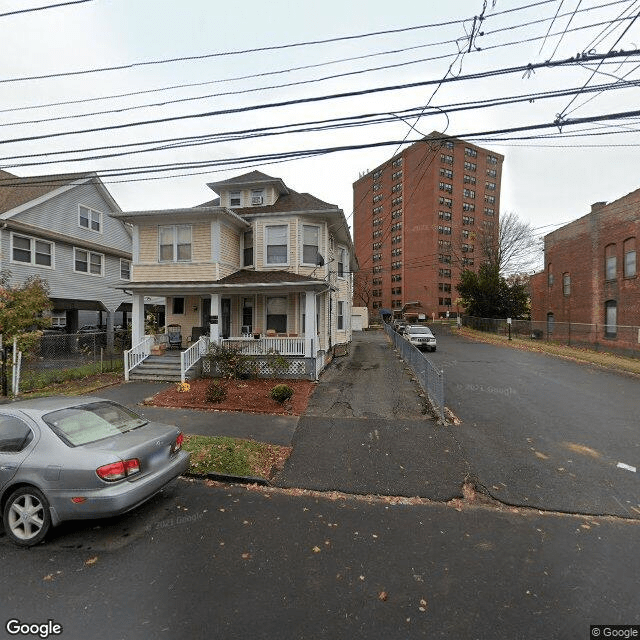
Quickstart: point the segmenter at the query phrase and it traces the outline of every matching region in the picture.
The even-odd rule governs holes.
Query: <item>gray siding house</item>
[[[116,324],[125,324],[132,297],[120,288],[130,279],[132,242],[130,227],[108,214],[120,213],[120,208],[95,173],[91,173],[22,177],[0,170],[0,271],[10,274],[9,282],[13,285],[23,283],[28,277],[36,275],[47,281],[54,306],[52,317],[53,325],[72,332],[84,323],[103,324],[109,329]]]

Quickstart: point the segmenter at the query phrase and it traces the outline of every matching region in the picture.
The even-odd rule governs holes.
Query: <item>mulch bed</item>
[[[316,383],[306,380],[279,380],[267,379],[231,380],[227,382],[227,398],[220,403],[212,403],[205,400],[207,387],[213,382],[212,378],[195,379],[189,382],[190,387],[189,391],[179,392],[177,384],[157,394],[145,404],[156,406],[215,411],[235,411],[274,414],[281,415],[301,415],[306,409],[310,397],[316,387]],[[278,384],[286,384],[294,390],[293,397],[282,405],[269,397],[270,390]]]

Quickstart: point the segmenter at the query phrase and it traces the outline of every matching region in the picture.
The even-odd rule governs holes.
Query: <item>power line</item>
[[[268,154],[262,154],[232,158],[221,158],[216,160],[198,161],[130,167],[123,167],[98,171],[99,175],[106,178],[143,175],[188,169],[209,168],[227,166],[240,167],[247,164],[281,161],[326,155],[333,153],[397,145],[399,140],[383,141],[313,149],[294,150]],[[532,124],[486,131],[464,133],[456,136],[443,136],[441,140],[447,140],[452,138],[465,139],[482,139],[491,136],[528,131],[556,128],[557,122]],[[631,117],[640,117],[640,110],[630,111],[569,119],[562,126],[568,126],[594,122],[618,120]],[[53,184],[67,180],[54,176],[46,178],[45,184]],[[0,185],[7,186],[24,186],[9,179],[0,180]],[[432,142],[438,139],[433,138],[408,141],[409,144],[420,142]],[[36,177],[32,184],[38,183]]]
[[[251,93],[315,83],[384,70],[439,60],[450,57],[456,54],[445,54],[382,66],[353,71],[317,78],[274,85],[181,98],[99,111],[8,123],[0,126],[27,124],[87,117],[169,105],[202,100],[218,97]],[[394,54],[415,49],[457,43],[460,38],[369,54],[280,70],[197,83],[183,84],[98,97],[87,98],[4,109],[0,109],[0,113],[27,110],[114,99],[191,87],[210,85],[281,74],[301,70],[384,55]],[[505,31],[528,26],[549,20],[545,18],[492,31],[483,32],[484,37]],[[587,8],[581,11],[590,11],[628,0],[617,0],[614,2]],[[523,40],[487,47],[485,50],[521,44]],[[574,30],[580,30],[611,23],[608,22],[584,25]],[[532,41],[541,38],[532,38],[526,41]],[[460,50],[455,59],[460,56]]]
[[[195,55],[163,59],[135,62],[122,65],[115,65],[90,69],[86,69],[20,77],[16,78],[0,79],[0,83],[7,83],[67,77],[122,70],[129,70],[135,68],[215,58],[295,48],[307,46],[354,40],[382,35],[397,34],[426,29],[443,27],[464,22],[464,20],[451,21],[384,30],[361,34],[341,36],[331,38],[297,42],[285,44]]]
[[[65,6],[80,4],[95,1],[93,0],[70,0],[70,1],[44,6],[31,8],[27,9],[16,10],[9,12],[1,13],[0,18],[5,17],[21,14],[35,12]]]
[[[111,131],[146,125],[188,120],[260,110],[346,98],[427,86],[435,84],[474,80],[523,72],[527,72],[541,68],[552,68],[578,64],[585,61],[601,60],[623,56],[627,57],[640,54],[640,50],[636,49],[630,52],[623,52],[611,51],[606,54],[581,54],[580,58],[574,57],[557,61],[551,61],[505,68],[435,80],[431,80],[345,92],[246,106],[163,118],[83,129],[72,131],[67,131],[14,138],[0,140],[0,144],[5,144],[37,140],[104,131]]]

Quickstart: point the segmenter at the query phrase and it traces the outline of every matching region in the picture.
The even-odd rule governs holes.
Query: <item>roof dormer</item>
[[[220,196],[220,205],[229,208],[243,208],[269,206],[275,204],[280,196],[289,194],[289,190],[280,178],[271,177],[258,171],[253,171],[246,174],[223,181],[211,183],[207,185]]]

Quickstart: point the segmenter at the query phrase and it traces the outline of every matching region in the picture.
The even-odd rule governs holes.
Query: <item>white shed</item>
[[[368,308],[366,307],[352,307],[352,312],[351,325],[352,331],[361,331],[369,327]]]

